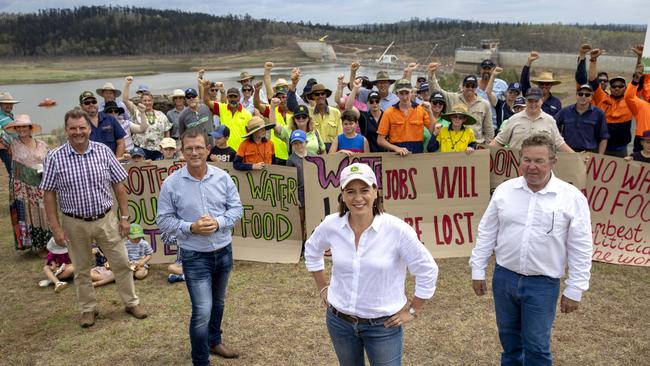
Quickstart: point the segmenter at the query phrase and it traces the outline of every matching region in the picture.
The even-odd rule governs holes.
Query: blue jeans
[[[186,283],[192,306],[192,314],[189,329],[193,365],[209,365],[209,346],[221,344],[221,324],[223,316],[227,283],[233,265],[232,252],[231,244],[217,251],[207,252],[202,252],[180,249]]]
[[[543,276],[522,276],[496,264],[493,279],[493,290],[496,318],[500,340],[503,350],[501,361],[501,366],[512,365],[522,365],[531,366],[552,364],[552,358],[550,350],[550,341],[552,326],[555,317],[560,285],[560,279]]]
[[[384,327],[383,322],[390,317],[381,318],[370,324],[353,324],[334,315],[330,307],[326,314],[326,321],[329,332],[340,366],[364,366],[364,348],[371,365],[399,366],[401,364],[403,333],[402,327],[390,328]]]

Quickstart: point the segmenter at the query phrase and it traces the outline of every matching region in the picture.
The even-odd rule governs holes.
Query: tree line
[[[22,14],[0,13],[0,57],[63,56],[115,56],[148,54],[171,55],[197,53],[232,53],[293,46],[293,41],[309,39],[315,40],[328,33],[328,42],[344,44],[381,45],[394,41],[399,52],[418,58],[426,57],[437,42],[434,56],[449,56],[460,46],[478,46],[481,39],[498,38],[502,49],[535,50],[546,52],[575,52],[579,43],[588,42],[613,54],[621,54],[631,45],[643,42],[645,27],[632,25],[578,25],[511,23],[489,23],[443,19],[415,19],[389,24],[363,24],[352,26],[336,26],[306,22],[287,22],[232,15],[212,15],[174,10],[163,10],[133,7],[82,6],[72,9],[45,9],[34,13]]]

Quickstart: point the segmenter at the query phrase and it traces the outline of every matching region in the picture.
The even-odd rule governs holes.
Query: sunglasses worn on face
[[[97,101],[95,100],[87,100],[82,103],[87,106],[88,105],[94,104],[93,105],[97,104]]]
[[[305,115],[294,115],[293,119],[294,118],[296,120],[301,120],[306,119],[309,117]]]
[[[431,105],[435,105],[434,106],[438,105],[443,106],[444,104],[444,102],[440,101],[435,101],[431,102]]]
[[[592,93],[584,92],[579,92],[576,94],[580,97],[591,97],[592,95]]]
[[[625,85],[623,84],[613,84],[609,86],[611,87],[609,88],[614,89],[625,88]]]
[[[312,94],[313,96],[318,97],[322,96],[326,96],[326,93],[324,92],[316,92]]]
[[[188,99],[193,99],[197,97],[194,95],[186,95],[187,96],[184,98]]]
[[[254,90],[252,89],[246,88],[241,90],[244,92],[251,92]]]
[[[473,89],[477,88],[477,85],[473,84],[465,84],[464,87],[467,88]]]
[[[209,90],[212,92],[216,92],[219,90],[215,88],[213,88]]]
[[[515,95],[519,95],[522,93],[518,90],[509,90],[508,92],[513,94]]]
[[[553,83],[545,82],[539,82],[538,84],[540,87],[545,86],[551,86],[552,84]]]
[[[378,104],[380,103],[379,100],[375,99],[371,99],[373,100],[369,100],[368,103],[369,104]]]
[[[606,79],[599,79],[599,82],[602,83],[606,83],[609,81]]]

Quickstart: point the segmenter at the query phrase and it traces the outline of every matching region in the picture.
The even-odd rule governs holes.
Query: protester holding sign
[[[550,365],[552,361],[550,349],[550,338],[560,287],[560,278],[564,275],[567,264],[569,274],[560,304],[562,313],[569,313],[577,309],[583,292],[588,290],[593,246],[589,206],[586,198],[579,189],[555,177],[552,171],[556,162],[556,148],[550,137],[543,135],[532,135],[522,143],[520,168],[523,176],[506,181],[497,187],[479,225],[477,241],[469,262],[472,270],[472,286],[477,296],[481,296],[488,292],[484,273],[493,252],[497,255],[493,279],[493,291],[497,324],[503,351],[501,361],[503,365]]]
[[[305,243],[305,263],[315,280],[323,303],[327,308],[327,325],[340,365],[364,365],[364,350],[371,364],[401,365],[403,326],[413,320],[421,310],[425,301],[433,296],[437,280],[438,268],[431,255],[418,239],[416,231],[402,220],[384,212],[382,202],[378,195],[376,175],[368,165],[356,163],[345,168],[341,173],[341,185],[342,189],[338,213],[327,216]],[[416,277],[415,294],[410,303],[406,299],[404,285],[407,268]],[[330,286],[324,272],[323,252],[331,247],[333,269]]]
[[[192,306],[192,315],[190,323],[190,339],[192,350],[192,360],[194,365],[209,365],[209,353],[217,354],[225,358],[236,358],[239,354],[222,343],[221,334],[221,323],[223,315],[228,278],[233,266],[232,249],[232,230],[235,224],[242,216],[242,206],[237,188],[229,175],[224,171],[206,162],[209,151],[208,137],[195,128],[183,134],[181,138],[183,153],[187,160],[187,164],[165,180],[162,185],[158,201],[156,222],[162,232],[176,236],[180,248],[184,274]]]

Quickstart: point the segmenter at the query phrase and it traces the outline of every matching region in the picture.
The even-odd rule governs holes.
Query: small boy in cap
[[[131,160],[130,158],[130,162],[135,163],[140,163],[145,161],[145,153],[143,149],[139,147],[135,147],[135,148],[131,150],[130,154]]]
[[[297,169],[298,188],[299,208],[301,217],[301,221],[304,226],[305,218],[304,180],[303,163],[304,156],[314,155],[308,152],[306,147],[307,135],[303,130],[298,129],[293,131],[290,136],[290,142],[292,153],[288,158],[286,165],[296,167]],[[303,225],[303,240],[305,240],[305,229]]]
[[[650,163],[650,130],[645,130],[642,135],[640,143],[642,147],[642,150],[634,152],[631,156],[633,160],[648,163]]]
[[[161,149],[163,156],[163,160],[173,160],[178,158],[176,142],[175,140],[169,137],[167,137],[162,139],[159,145]]]
[[[214,143],[209,155],[209,161],[216,162],[233,162],[236,154],[235,150],[227,144],[230,134],[230,130],[227,126],[223,125],[219,125],[216,129],[209,134],[213,139]]]
[[[149,267],[147,263],[152,258],[153,251],[149,243],[144,239],[145,235],[141,225],[134,223],[130,225],[130,229],[128,237],[125,241],[130,266],[134,272],[134,277],[137,279],[143,279],[147,276]]]

